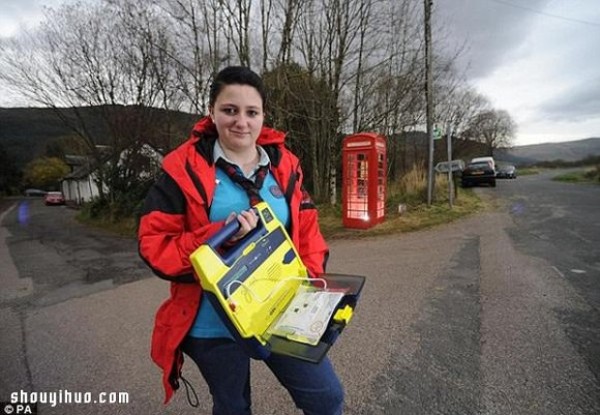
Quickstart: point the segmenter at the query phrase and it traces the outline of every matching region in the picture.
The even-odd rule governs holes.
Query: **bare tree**
[[[322,179],[323,165],[321,159],[325,157],[323,146],[319,145],[318,141],[320,137],[328,137],[335,133],[323,109],[335,105],[332,93],[325,80],[310,73],[297,64],[283,64],[264,74],[265,84],[269,87],[270,103],[269,114],[274,126],[288,132],[288,145],[302,158],[306,181],[314,196],[318,200],[326,194]]]
[[[297,23],[299,14],[306,1],[304,0],[284,0],[283,5],[283,26],[281,32],[281,41],[279,51],[277,57],[277,64],[290,62],[291,56],[293,37]]]
[[[66,5],[56,9],[48,9],[46,19],[38,30],[12,42],[1,56],[2,71],[0,77],[3,81],[35,103],[54,109],[57,114],[80,138],[86,145],[90,154],[99,165],[106,155],[100,151],[98,144],[109,144],[114,159],[121,150],[148,137],[156,112],[151,109],[160,103],[165,106],[177,100],[171,89],[172,83],[167,79],[171,74],[162,55],[156,55],[155,43],[163,43],[163,49],[169,49],[165,39],[160,36],[161,24],[154,17],[152,8],[142,7],[141,2],[113,1],[95,5],[87,4]],[[105,136],[97,136],[89,123],[104,122],[109,133]],[[99,170],[100,181],[106,172]]]
[[[227,23],[229,30],[226,35],[227,38],[235,48],[237,55],[240,64],[251,68],[250,43],[250,19],[252,4],[252,0],[222,0],[221,3],[225,13],[224,18]]]
[[[275,126],[290,130],[290,143],[301,151],[317,199],[335,203],[341,139],[346,134],[360,130],[372,130],[388,137],[388,177],[393,177],[418,159],[418,140],[404,140],[405,134],[423,129],[425,111],[422,56],[424,48],[422,9],[420,2],[412,0],[184,0],[102,0],[98,3],[82,3],[51,10],[42,28],[17,42],[4,41],[2,48],[0,79],[41,105],[53,107],[86,139],[91,152],[100,141],[84,124],[82,116],[69,119],[63,108],[98,107],[111,125],[111,144],[120,146],[133,137],[146,137],[159,129],[146,127],[158,119],[154,108],[185,110],[196,114],[205,113],[211,80],[222,65],[237,64],[259,67],[270,85],[278,90],[271,117]],[[485,99],[469,88],[452,66],[460,51],[438,46],[434,55],[434,82],[439,120],[451,121],[461,136],[484,141],[492,146],[505,145],[515,128],[501,113],[493,113],[508,127],[496,135],[484,134],[484,110],[492,111]],[[175,131],[160,129],[161,135],[171,136]],[[438,38],[443,38],[443,25],[439,25]]]
[[[363,97],[360,102],[361,108],[360,128],[374,130],[388,137],[388,177],[394,178],[398,169],[402,170],[407,166],[411,166],[414,162],[413,157],[407,158],[407,144],[404,133],[416,128],[424,118],[424,99],[422,91],[424,71],[422,65],[423,41],[421,11],[416,2],[404,0],[397,2],[385,2],[378,4],[376,24],[381,37],[378,42],[380,59],[371,64],[371,69],[365,73],[363,85]]]
[[[491,104],[487,98],[470,87],[463,86],[447,96],[445,100],[440,104],[439,113],[452,124],[453,130],[455,135],[460,135],[468,128],[469,124],[474,118],[478,114],[484,111],[491,109]]]
[[[176,49],[169,54],[172,65],[175,69],[177,76],[177,86],[185,97],[190,111],[194,113],[201,114],[206,112],[208,91],[211,77],[215,75],[223,61],[227,61],[231,58],[227,50],[223,51],[224,39],[222,27],[226,24],[223,15],[222,0],[154,0],[163,13],[168,24],[164,33]]]
[[[362,81],[363,72],[367,63],[366,62],[365,55],[367,55],[366,44],[369,37],[372,38],[376,36],[370,35],[370,27],[371,9],[372,1],[367,0],[365,1],[361,1],[359,15],[359,30],[357,58],[355,76],[354,89],[353,118],[353,130],[356,131],[359,129],[359,122],[361,114],[360,102],[362,98],[362,93],[363,88]]]
[[[360,41],[361,26],[366,20],[365,2],[352,2],[340,0],[323,0],[320,5],[321,17],[316,27],[317,33],[316,40],[320,47],[313,49],[317,56],[316,61],[318,74],[326,79],[337,107],[326,108],[329,116],[336,128],[336,134],[327,140],[327,163],[329,203],[335,206],[337,197],[337,168],[339,164],[340,142],[340,136],[346,120],[351,119],[351,107],[345,104],[349,95],[345,88],[352,79],[352,75],[345,72],[347,64],[354,54]]]
[[[271,36],[273,23],[272,17],[273,9],[273,0],[264,0],[260,2],[261,30],[262,60],[262,70],[264,74],[268,68],[269,54],[269,41]]]
[[[480,112],[474,116],[470,123],[468,128],[465,132],[466,137],[479,142],[483,143],[488,147],[489,155],[493,155],[493,150],[504,147],[510,147],[516,130],[516,125],[509,113],[504,110],[498,110],[492,109]]]

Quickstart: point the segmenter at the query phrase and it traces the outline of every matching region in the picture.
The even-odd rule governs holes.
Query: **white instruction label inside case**
[[[336,307],[345,294],[340,292],[318,291],[307,291],[305,292],[299,292],[293,299],[285,311],[275,323],[271,327],[269,333],[288,338],[291,340],[312,345],[317,344],[327,328],[330,319]]]

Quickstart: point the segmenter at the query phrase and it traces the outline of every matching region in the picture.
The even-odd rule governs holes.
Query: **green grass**
[[[480,199],[472,189],[464,189],[459,186],[457,190],[457,196],[454,201],[452,210],[448,202],[448,181],[446,175],[436,175],[434,195],[434,200],[430,207],[426,205],[427,181],[426,173],[422,167],[415,166],[412,170],[408,172],[398,181],[388,184],[387,190],[386,211],[384,222],[368,229],[361,230],[344,228],[342,221],[342,208],[340,202],[335,206],[324,204],[319,205],[319,221],[322,232],[326,239],[347,238],[358,238],[409,232],[444,224],[480,211],[487,207],[489,203]],[[136,221],[132,218],[116,220],[112,219],[110,214],[87,207],[83,209],[78,216],[79,222],[126,237],[136,237]],[[398,208],[401,203],[407,210],[400,215]]]
[[[600,166],[596,166],[595,168],[592,168],[570,172],[560,175],[553,177],[553,180],[557,181],[573,183],[589,183],[600,184]]]
[[[530,175],[539,174],[541,170],[538,168],[532,167],[528,167],[530,168],[521,168],[517,170],[517,174],[520,175]]]
[[[479,198],[471,189],[458,189],[458,196],[454,201],[451,210],[446,196],[439,196],[429,208],[425,202],[417,202],[412,194],[407,196],[409,203],[404,203],[408,209],[402,214],[398,214],[398,203],[393,204],[389,203],[384,222],[371,228],[362,230],[345,228],[342,223],[342,209],[340,204],[332,207],[328,204],[319,205],[319,221],[322,232],[326,239],[357,238],[404,233],[432,227],[437,225],[444,224],[480,211],[486,207],[486,203]],[[80,213],[77,217],[78,221],[89,226],[106,231],[110,233],[124,237],[136,237],[136,221],[132,218],[122,219],[117,221],[108,219],[92,218]],[[401,200],[397,194],[392,200]],[[438,193],[442,193],[442,189],[437,189]]]
[[[137,224],[135,218],[123,218],[115,220],[104,217],[99,217],[93,218],[87,215],[85,211],[80,211],[76,217],[77,221],[88,226],[105,231],[112,234],[124,237],[133,238],[137,237]]]
[[[386,210],[386,214],[384,222],[368,229],[353,229],[345,228],[342,223],[342,212],[340,206],[332,207],[328,205],[319,205],[319,221],[322,232],[326,239],[357,238],[386,235],[410,232],[448,223],[483,210],[487,205],[470,189],[459,189],[458,196],[454,201],[451,210],[446,195],[442,196],[443,191],[447,195],[447,189],[437,188],[437,194],[441,195],[429,208],[425,202],[416,202],[413,195],[407,195],[407,199],[412,201],[407,205],[407,211],[401,214],[398,213],[398,204],[390,204]],[[399,195],[393,195],[390,199],[394,200],[399,198]]]
[[[570,182],[580,182],[584,180],[583,173],[584,172],[579,171],[577,172],[571,172],[560,175],[553,177],[554,182],[555,181]]]
[[[318,206],[321,231],[326,239],[357,238],[386,235],[409,232],[424,229],[451,222],[482,210],[487,206],[471,189],[459,189],[458,196],[453,203],[453,209],[449,207],[447,197],[440,197],[429,207],[423,202],[417,202],[413,200],[410,204],[406,204],[407,208],[406,212],[398,214],[398,203],[394,207],[390,206],[386,210],[385,220],[380,224],[368,229],[355,229],[345,228],[342,223],[342,210],[340,204],[332,207],[328,204],[323,204]],[[112,234],[124,237],[135,238],[137,229],[135,220],[131,218],[116,220],[93,218],[81,213],[76,216],[79,222],[91,227],[105,231]]]
[[[386,214],[384,222],[368,229],[360,230],[343,228],[342,219],[342,211],[339,203],[335,208],[325,204],[319,206],[320,225],[322,232],[326,239],[346,238],[356,238],[409,232],[432,227],[438,225],[447,223],[485,209],[486,205],[471,189],[463,189],[458,185],[458,192],[451,209],[448,202],[448,180],[446,174],[437,174],[435,180],[434,200],[431,206],[427,206],[427,174],[424,167],[416,165],[395,182],[389,183],[387,189]],[[397,213],[400,204],[405,205],[406,211],[401,214]]]

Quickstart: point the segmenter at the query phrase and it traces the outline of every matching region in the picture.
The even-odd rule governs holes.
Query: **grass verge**
[[[600,184],[600,166],[596,166],[596,167],[583,170],[579,170],[567,173],[553,177],[553,180],[557,181],[575,183],[589,183]]]
[[[529,167],[527,168],[521,168],[517,170],[518,175],[530,175],[539,174],[541,170],[538,168],[533,167]]]
[[[425,202],[416,203],[412,202],[406,205],[407,209],[403,214],[398,214],[398,204],[390,205],[386,210],[386,216],[384,222],[371,228],[362,230],[345,228],[342,223],[342,212],[340,206],[332,207],[328,205],[319,205],[319,213],[321,230],[326,239],[357,238],[386,235],[409,232],[428,228],[438,225],[448,223],[485,209],[488,205],[475,194],[472,189],[458,189],[458,196],[453,203],[453,208],[450,208],[447,197],[439,197],[429,208]],[[437,188],[440,195],[442,189]]]
[[[121,218],[117,220],[104,217],[91,217],[84,209],[77,214],[76,219],[81,223],[91,227],[105,231],[109,233],[123,237],[132,238],[137,237],[137,221],[133,218]]]
[[[427,206],[426,202],[427,188],[427,175],[424,169],[416,166],[396,182],[389,184],[387,189],[386,214],[384,222],[371,228],[361,230],[345,228],[342,222],[342,208],[339,202],[335,207],[328,204],[319,205],[319,221],[322,232],[326,239],[347,238],[359,238],[408,232],[432,227],[437,225],[444,224],[480,211],[489,206],[489,202],[482,201],[472,189],[463,189],[458,186],[452,209],[448,202],[448,181],[446,175],[437,175],[435,182],[434,200],[431,206]],[[137,224],[135,218],[125,218],[115,219],[115,215],[108,214],[105,208],[99,210],[92,205],[83,208],[76,218],[82,223],[124,237],[136,237]],[[406,210],[399,214],[399,205],[403,205]]]

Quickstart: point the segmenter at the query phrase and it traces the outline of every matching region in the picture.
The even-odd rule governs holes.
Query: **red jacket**
[[[189,255],[224,225],[224,221],[210,223],[208,214],[215,187],[215,168],[212,158],[216,129],[209,117],[200,120],[194,127],[191,138],[165,157],[162,168],[165,174],[158,180],[147,195],[140,222],[138,235],[140,255],[158,276],[171,281],[171,296],[158,308],[152,339],[151,355],[154,362],[163,369],[163,383],[166,393],[165,404],[169,401],[179,384],[183,358],[180,345],[194,322],[200,303],[202,289],[190,263]],[[284,146],[285,134],[264,126],[257,142],[267,151],[271,160],[271,172],[283,191],[290,207],[291,230],[290,235],[305,265],[313,277],[323,273],[329,251],[319,229],[317,209],[302,185],[303,177],[298,158]]]

